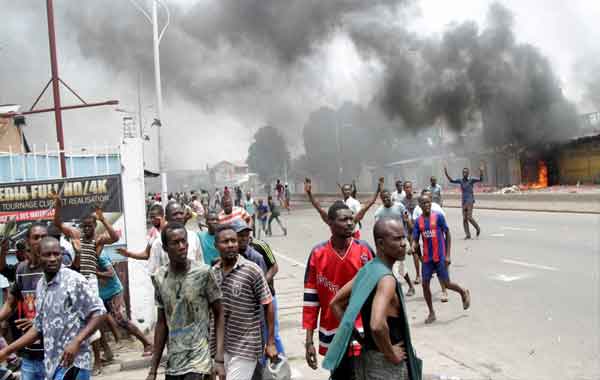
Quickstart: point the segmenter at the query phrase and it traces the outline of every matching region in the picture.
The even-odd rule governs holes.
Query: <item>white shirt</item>
[[[431,207],[431,211],[441,214],[446,219],[446,215],[444,211],[440,205],[436,203],[432,202]],[[423,212],[419,205],[417,205],[413,211],[413,215],[412,216],[413,220],[415,220],[421,216]]]
[[[396,189],[391,195],[391,199],[393,203],[400,203],[405,197],[405,193],[402,189],[402,192],[399,193]]]
[[[359,211],[360,211],[362,207],[360,202],[356,199],[350,196],[344,202],[352,211],[355,216],[356,216]],[[355,233],[358,229],[359,231],[359,226],[357,222],[354,229]]]
[[[153,274],[161,267],[169,264],[169,260],[167,252],[162,249],[162,239],[159,235],[153,242],[150,251],[150,256],[148,262],[148,268],[150,273]],[[202,250],[197,233],[187,229],[188,251],[188,259],[195,262],[204,263]]]

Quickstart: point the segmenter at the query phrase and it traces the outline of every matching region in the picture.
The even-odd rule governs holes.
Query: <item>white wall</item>
[[[146,231],[145,190],[144,182],[143,141],[139,138],[125,138],[120,148],[121,154],[124,211],[128,250],[141,251],[146,247]],[[151,328],[155,320],[154,299],[153,288],[146,267],[147,262],[129,259],[128,264],[129,285],[132,319],[143,331]]]

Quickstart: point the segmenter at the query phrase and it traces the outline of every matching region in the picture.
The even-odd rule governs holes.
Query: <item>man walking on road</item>
[[[429,311],[429,315],[425,321],[426,325],[432,323],[437,319],[432,304],[432,298],[430,286],[430,281],[434,272],[436,273],[438,278],[445,288],[456,292],[461,295],[464,311],[470,307],[470,292],[455,283],[451,282],[447,269],[451,262],[450,257],[451,239],[448,227],[444,218],[441,214],[431,213],[431,199],[429,195],[423,195],[421,205],[423,213],[415,222],[413,233],[413,250],[414,252],[419,244],[419,238],[422,237],[422,259],[423,263],[422,274],[423,284],[422,284],[424,295]]]
[[[221,260],[213,269],[223,293],[223,305],[225,318],[224,355],[226,375],[227,380],[250,380],[263,353],[272,360],[277,356],[274,334],[274,311],[271,295],[266,281],[261,269],[255,264],[245,259],[239,255],[239,250],[237,234],[232,225],[220,225],[215,234],[215,243],[221,255]],[[263,343],[261,317],[263,308],[268,330],[266,345]]]
[[[155,380],[164,349],[167,344],[167,357],[166,380],[207,380],[213,372],[221,379],[225,379],[223,342],[224,332],[224,316],[221,291],[214,275],[208,266],[189,260],[187,239],[188,233],[183,224],[170,222],[162,231],[162,241],[169,257],[168,265],[162,266],[152,277],[158,316],[154,337],[155,350],[147,380]],[[210,331],[216,336],[216,351],[213,368],[209,343]],[[213,315],[214,326],[210,326],[210,311]]]
[[[362,268],[354,279],[339,291],[331,302],[331,308],[341,322],[335,337],[329,349],[323,365],[326,369],[335,369],[342,359],[353,332],[354,320],[360,315],[364,324],[364,342],[357,368],[358,379],[404,380],[421,378],[421,361],[417,358],[412,345],[408,318],[400,284],[392,273],[392,268],[398,260],[403,260],[409,245],[402,221],[396,218],[387,217],[378,220],[374,227],[374,239],[377,251],[377,257]]]
[[[336,201],[328,210],[328,222],[331,233],[331,240],[318,244],[311,252],[309,256],[305,274],[304,287],[304,298],[302,324],[306,332],[306,338],[305,347],[307,364],[314,369],[318,368],[317,353],[313,340],[314,331],[319,326],[319,354],[325,355],[338,327],[339,322],[330,308],[330,302],[337,292],[341,288],[354,277],[359,270],[373,257],[373,251],[366,242],[352,239],[355,221],[352,211],[341,201]],[[357,342],[353,342],[349,355],[345,355],[340,364],[331,374],[331,380],[354,380],[355,358],[360,352],[360,347]],[[356,329],[362,331],[362,322],[359,318],[356,322]]]
[[[358,225],[375,202],[379,196],[384,184],[384,179],[380,177],[376,191],[373,197],[366,206],[361,208],[360,202],[351,196],[352,194],[352,185],[346,184],[341,187],[344,199],[343,203],[353,212],[355,225],[353,235],[354,239],[360,239],[360,230]],[[305,179],[304,189],[313,207],[318,211],[321,218],[326,224],[330,224],[328,213],[321,207],[319,202],[314,197],[312,193],[312,181],[308,178]]]
[[[412,219],[404,207],[402,203],[393,203],[389,190],[385,189],[381,192],[381,198],[382,204],[375,213],[375,222],[385,218],[393,218],[403,222],[405,232],[406,231],[412,231]],[[406,294],[408,296],[413,296],[415,293],[415,289],[409,275],[405,265],[405,255],[403,255],[401,259],[397,260],[394,266],[395,271],[399,276],[399,278],[404,278],[409,286],[409,289]]]
[[[403,193],[405,194],[401,202],[401,203],[405,208],[408,214],[412,217],[414,211],[418,206],[418,202],[417,198],[413,195],[413,186],[411,181],[405,181],[403,185]],[[419,284],[421,281],[421,275],[419,255],[419,251],[413,251],[413,261],[415,268],[416,272],[416,276],[414,284]]]
[[[280,209],[280,205],[273,200],[272,196],[268,196],[268,200],[267,202],[269,210],[269,215],[266,234],[269,236],[272,236],[272,222],[275,220],[279,226],[285,236],[287,236],[287,228],[283,224],[280,219],[281,215]]]
[[[432,196],[432,202],[437,204],[442,207],[442,196],[441,192],[442,190],[441,186],[437,183],[437,178],[433,175],[430,179],[430,185],[426,188],[431,192]]]
[[[92,354],[90,350],[88,338],[99,328],[106,318],[106,312],[101,300],[93,289],[89,285],[88,280],[80,274],[62,266],[62,251],[58,240],[51,237],[44,237],[40,243],[40,262],[44,275],[37,284],[36,291],[36,307],[37,313],[27,333],[0,352],[0,361],[4,361],[8,355],[44,338],[44,367],[47,380],[58,378],[62,378],[67,371],[75,374],[74,379],[79,380],[89,380],[91,376],[92,364]]]
[[[405,193],[403,189],[403,185],[402,180],[396,180],[395,183],[396,190],[391,194],[393,204],[394,203],[401,203],[404,198],[406,194]]]
[[[222,201],[223,209],[218,216],[219,220],[219,224],[228,224],[232,223],[236,220],[242,220],[248,224],[248,225],[252,225],[252,219],[248,212],[243,208],[238,206],[234,206],[231,196],[224,196]]]
[[[449,175],[446,166],[444,169],[445,174],[449,182],[455,184],[459,184],[462,192],[462,204],[463,226],[465,234],[465,239],[471,239],[469,225],[470,222],[476,230],[476,236],[480,235],[481,230],[478,224],[473,217],[473,210],[475,201],[474,196],[474,184],[483,181],[484,170],[483,165],[480,168],[480,178],[469,177],[469,168],[463,168],[463,177],[460,179],[452,179]]]
[[[214,261],[220,258],[219,253],[214,244],[215,238],[215,231],[217,226],[219,225],[218,220],[218,214],[214,211],[208,211],[206,218],[207,231],[201,231],[197,233],[199,239],[203,254],[204,263],[211,266],[216,262]]]

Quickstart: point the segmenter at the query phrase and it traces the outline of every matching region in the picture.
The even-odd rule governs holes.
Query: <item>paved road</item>
[[[439,322],[432,326],[425,326],[426,307],[420,290],[407,304],[413,323],[413,331],[421,351],[434,352],[484,377],[519,379],[577,378],[600,379],[600,359],[599,248],[599,216],[589,215],[515,212],[511,211],[476,210],[475,214],[484,231],[478,240],[464,241],[460,209],[448,209],[448,221],[454,234],[452,276],[455,281],[472,290],[472,310],[463,313],[458,294],[446,304],[435,302]],[[296,265],[296,281],[301,281],[301,272],[311,247],[328,237],[328,230],[313,210],[306,209],[297,211],[285,219],[290,229],[288,237],[276,236],[269,240],[280,254],[280,259]],[[372,213],[369,213],[363,228],[363,235],[371,244]],[[425,358],[427,372],[439,370]],[[408,266],[414,274],[414,265]]]
[[[514,379],[518,380],[575,379],[600,379],[600,303],[599,216],[483,210],[474,212],[484,231],[478,240],[464,241],[459,209],[447,209],[448,218],[454,238],[451,275],[455,281],[472,290],[472,308],[466,312],[462,310],[459,296],[452,295],[449,304],[435,303],[438,320],[434,325],[425,326],[423,322],[427,313],[421,290],[407,304],[417,351],[424,360],[424,372],[429,375],[457,376],[462,379]],[[317,243],[329,237],[328,229],[312,210],[303,209],[283,218],[289,229],[288,237],[281,236],[277,226],[273,226],[275,235],[269,241],[278,253],[281,269],[276,283],[282,334],[296,379],[308,380],[327,379],[327,372],[308,370],[303,359],[304,332],[300,328],[304,266],[310,249]],[[363,237],[371,243],[372,212],[366,216]],[[140,380],[145,378],[147,370],[126,372],[128,380]],[[121,380],[123,373],[104,376],[106,380]],[[411,262],[408,267],[414,275],[414,268]],[[433,296],[439,300],[439,292]]]

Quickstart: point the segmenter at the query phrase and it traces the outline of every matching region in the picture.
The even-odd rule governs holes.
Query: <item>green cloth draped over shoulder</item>
[[[393,275],[391,270],[380,258],[376,257],[365,265],[358,273],[354,282],[352,290],[352,294],[347,308],[332,342],[328,348],[327,354],[323,362],[323,367],[331,371],[335,370],[342,360],[347,351],[354,327],[354,324],[364,304],[373,290],[374,290],[381,278],[387,275]],[[397,286],[397,294],[399,295],[402,308],[403,320],[404,345],[407,355],[407,365],[410,380],[422,380],[422,360],[417,357],[412,344],[407,316],[405,307],[404,298],[400,283],[398,281]],[[369,323],[369,321],[363,321],[363,323]]]

